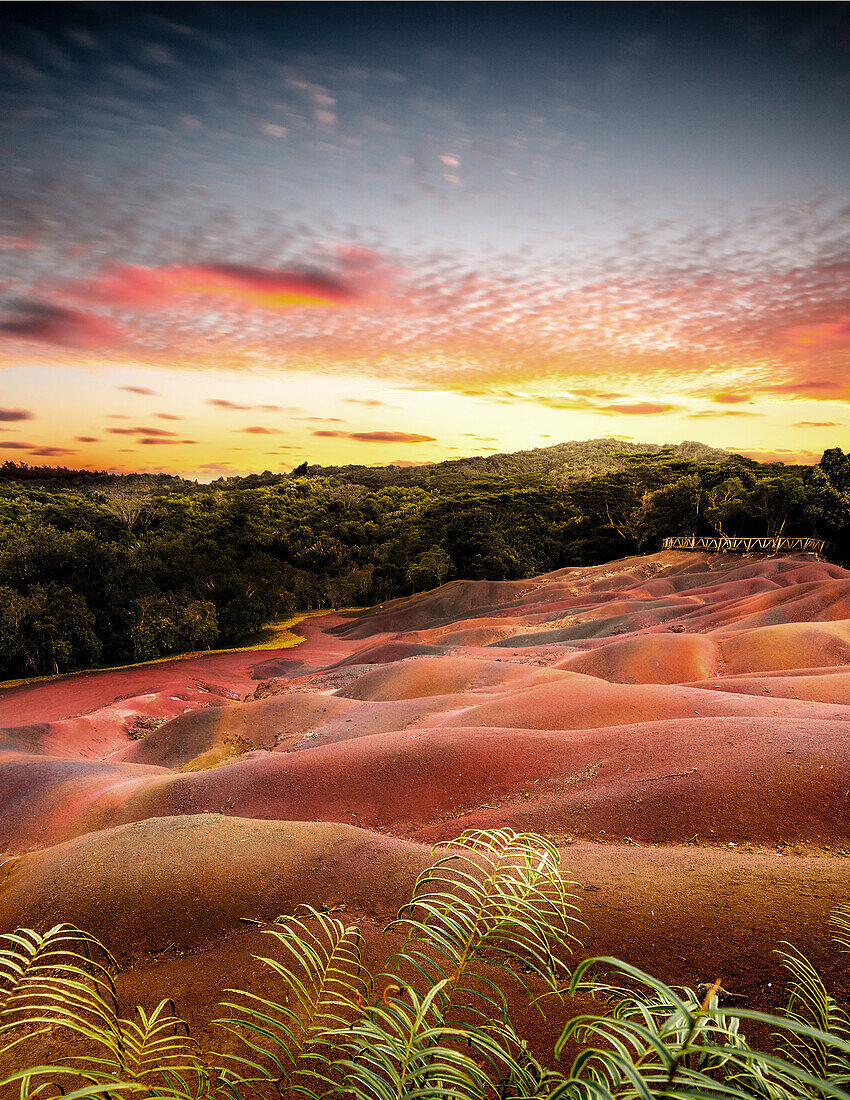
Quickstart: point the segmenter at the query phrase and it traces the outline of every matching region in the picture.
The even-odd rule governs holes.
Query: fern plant
[[[227,990],[236,998],[221,1005],[232,1012],[217,1022],[238,1038],[249,1053],[229,1056],[219,1077],[222,1088],[237,1096],[246,1088],[254,1091],[271,1082],[280,1094],[287,1089],[293,1094],[314,1098],[333,1083],[327,1072],[339,1051],[339,1037],[366,1005],[373,981],[361,960],[362,937],[358,925],[345,925],[339,920],[306,905],[301,915],[278,919],[273,928],[263,930],[276,941],[283,958],[260,957],[281,981],[283,1000],[275,1001],[247,991]]]
[[[43,934],[27,929],[2,937],[0,949],[0,1038],[4,1039],[0,1052],[5,1060],[16,1046],[35,1037],[57,1036],[72,1044],[61,1063],[20,1071],[0,1083],[4,1085],[18,1084],[20,1095],[29,1098],[45,1094],[48,1076],[58,1085],[64,1080],[81,1079],[86,1083],[67,1095],[97,1096],[119,1087],[124,1091],[154,1091],[160,1097],[202,1097],[207,1076],[197,1048],[170,1000],[164,1000],[149,1014],[139,1007],[131,1020],[120,1017],[113,979],[116,966],[113,957],[94,937],[70,924],[58,924]]]
[[[719,981],[703,995],[667,984],[615,958],[589,959],[567,971],[578,919],[570,882],[562,875],[557,848],[542,837],[500,830],[469,832],[439,852],[388,931],[403,938],[377,988],[364,965],[361,928],[307,907],[265,929],[272,951],[262,959],[278,989],[271,995],[230,989],[219,1024],[239,1050],[227,1055],[201,1053],[170,1000],[122,1019],[113,986],[114,960],[96,940],[70,925],[58,925],[42,935],[25,929],[0,940],[0,1056],[21,1058],[33,1038],[60,1045],[64,1056],[44,1064],[26,1065],[0,1081],[0,1095],[40,1100],[62,1094],[69,1100],[139,1095],[156,1100],[435,1100],[820,1100],[850,1100],[850,1020],[808,959],[787,943],[778,950],[790,980],[787,1006],[780,1015],[721,1006]],[[507,982],[539,1009],[553,1005],[568,1017],[570,998],[581,990],[602,999],[601,1012],[569,1018],[554,1051],[559,1060],[574,1044],[579,1048],[568,1066],[544,1065],[534,1057],[510,1017]],[[748,1021],[758,1021],[777,1033],[772,1051],[753,1050],[740,1028]],[[850,951],[850,907],[843,907],[830,921],[839,947]],[[599,976],[602,967],[617,983]]]
[[[579,923],[578,910],[561,869],[559,849],[543,837],[504,830],[487,831],[473,830],[464,832],[437,861],[418,877],[410,902],[400,910],[399,918],[386,930],[406,932],[405,945],[390,959],[390,967],[401,973],[407,968],[420,975],[428,986],[444,982],[440,998],[445,1012],[461,1003],[480,1019],[504,1018],[507,1000],[501,987],[481,974],[481,964],[498,967],[532,996],[528,981],[532,976],[542,982],[547,991],[556,993],[568,970],[566,957],[578,941],[571,928]]]

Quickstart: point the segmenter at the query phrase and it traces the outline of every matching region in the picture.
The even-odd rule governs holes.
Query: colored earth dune
[[[831,956],[826,917],[848,895],[850,838],[850,571],[808,556],[771,557],[665,552],[513,582],[459,581],[352,615],[311,618],[296,628],[305,638],[296,649],[224,653],[15,686],[0,692],[0,932],[70,920],[101,936],[129,966],[121,989],[130,998],[173,995],[201,1035],[221,987],[258,982],[256,925],[304,901],[361,915],[371,953],[381,955],[380,929],[404,901],[436,842],[450,841],[468,827],[540,832],[562,845],[564,867],[576,879],[586,953],[617,954],[672,981],[692,984],[721,975],[726,987],[768,1006],[777,1003],[776,943],[791,938],[817,962]]]

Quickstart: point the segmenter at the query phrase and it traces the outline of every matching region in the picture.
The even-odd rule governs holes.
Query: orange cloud
[[[267,404],[247,405],[238,403],[225,399],[207,399],[205,403],[210,406],[230,411],[255,411],[278,412],[296,412],[301,410],[295,408],[287,408],[274,404]]]
[[[399,432],[378,431],[374,432],[358,432],[348,433],[348,437],[354,440],[365,442],[419,443],[424,442],[436,442],[435,437],[419,434]]]
[[[693,419],[706,419],[717,418],[740,417],[754,417],[761,416],[762,414],[750,411],[733,409],[724,409],[722,410],[707,410],[688,414],[688,418]]]
[[[675,408],[673,404],[645,402],[631,404],[613,404],[603,407],[599,407],[598,412],[634,415],[655,415],[668,412]]]
[[[197,265],[180,264],[153,268],[130,265],[115,266],[107,269],[89,284],[76,287],[77,292],[109,304],[143,307],[156,307],[168,305],[175,299],[187,295],[213,295],[241,301],[253,307],[272,311],[303,306],[333,306],[347,303],[356,297],[352,288],[338,278],[318,272],[268,269],[246,265],[226,264]]]
[[[327,438],[345,438],[361,442],[417,443],[424,442],[436,442],[436,437],[414,433],[386,431],[364,432],[348,432],[340,430],[316,430],[311,434],[316,437]]]
[[[787,339],[792,345],[803,346],[825,346],[845,342],[850,335],[850,321],[843,319],[839,322],[824,322],[808,325],[800,325],[792,326],[786,330]]]
[[[164,429],[140,426],[135,427],[119,428],[107,428],[106,433],[116,435],[136,435],[150,437],[154,436],[161,437],[174,437],[175,433]]]
[[[763,463],[776,463],[800,465],[816,465],[820,460],[821,454],[808,450],[793,451],[789,449],[779,448],[773,451],[763,450],[740,450],[728,448],[734,452]]]

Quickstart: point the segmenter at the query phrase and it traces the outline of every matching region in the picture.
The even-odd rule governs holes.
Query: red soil
[[[450,839],[468,827],[506,826],[545,833],[567,844],[564,863],[592,888],[581,893],[589,949],[616,953],[682,981],[724,976],[754,989],[776,968],[768,953],[785,934],[816,955],[822,948],[824,915],[847,894],[850,838],[850,573],[807,557],[767,558],[667,552],[515,582],[460,582],[346,618],[327,616],[302,623],[304,643],[291,650],[217,654],[0,689],[0,847],[9,855],[0,884],[0,929],[71,919],[102,934],[125,956],[141,959],[170,945],[202,952],[212,968],[230,949],[213,942],[240,927],[239,917],[268,918],[302,901],[343,905],[379,921],[397,908],[430,855],[422,843]],[[170,970],[200,1004],[207,993],[175,959]],[[747,852],[752,842],[777,850]]]

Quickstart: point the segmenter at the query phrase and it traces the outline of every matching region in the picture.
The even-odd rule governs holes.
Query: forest
[[[371,605],[455,579],[521,579],[570,565],[587,565],[658,550],[665,535],[811,535],[831,542],[830,558],[842,564],[850,561],[850,455],[831,447],[814,467],[760,464],[741,456],[695,448],[608,447],[594,474],[585,461],[568,469],[561,459],[546,461],[547,447],[533,463],[512,457],[440,465],[357,478],[356,469],[325,470],[305,464],[290,474],[265,474],[202,485],[164,476],[94,475],[5,464],[0,471],[0,675],[7,677],[50,673],[225,646],[253,635],[273,621],[296,610]]]

